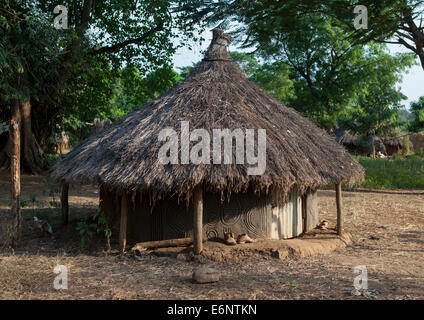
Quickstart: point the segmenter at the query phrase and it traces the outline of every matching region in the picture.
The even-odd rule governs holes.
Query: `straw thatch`
[[[155,196],[162,194],[174,194],[190,196],[194,186],[201,183],[209,190],[225,192],[240,192],[252,188],[256,191],[273,189],[286,194],[294,187],[302,192],[329,183],[338,183],[342,181],[354,181],[363,177],[364,171],[360,165],[342,146],[311,122],[293,110],[282,105],[246,78],[239,68],[232,62],[226,48],[233,38],[214,28],[214,38],[203,60],[184,80],[153,101],[129,113],[116,121],[109,127],[97,133],[79,145],[54,167],[52,175],[55,179],[73,183],[97,183],[105,187],[112,188],[118,192],[148,191]],[[248,165],[233,164],[227,165],[162,165],[158,158],[158,152],[163,143],[158,141],[158,134],[162,128],[171,127],[180,134],[180,122],[184,120],[189,121],[191,131],[197,128],[203,128],[211,132],[214,128],[266,129],[267,137],[266,172],[260,176],[248,176],[247,171]]]
[[[382,137],[381,138],[386,148],[387,152],[388,155],[392,155],[400,153],[405,150],[405,139],[409,139],[409,136],[403,135],[400,131],[396,129],[392,129],[389,133]],[[409,148],[412,149],[413,147],[411,142],[409,140]]]
[[[420,132],[422,133],[415,133],[411,134],[410,139],[410,148],[415,152],[422,152],[424,149],[424,132]]]
[[[336,141],[342,145],[350,152],[355,154],[364,155],[369,155],[372,151],[372,139],[370,138],[367,139],[360,136],[352,134],[347,130],[345,128],[339,127],[332,134]],[[387,154],[386,146],[385,145],[380,137],[376,136],[374,141],[376,152],[380,152],[384,154]]]
[[[366,155],[370,154],[372,151],[372,141],[371,137],[367,139],[360,136],[352,134],[347,130],[345,128],[339,127],[331,134],[336,140],[339,143],[352,153]],[[400,136],[400,132],[396,130],[392,130],[390,133],[384,136],[375,136],[374,145],[375,143],[376,152],[380,151],[382,153],[386,155],[393,155],[399,153],[403,150],[404,146],[404,141],[403,136]]]

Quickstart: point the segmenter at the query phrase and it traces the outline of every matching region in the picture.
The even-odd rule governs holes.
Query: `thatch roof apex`
[[[225,34],[223,30],[216,28],[212,29],[213,34],[213,38],[209,47],[204,57],[203,61],[231,61],[231,57],[228,52],[227,48],[230,43],[234,40],[229,34]]]
[[[214,29],[214,38],[203,61],[188,74],[187,78],[153,101],[129,113],[116,121],[110,126],[87,139],[69,153],[52,171],[53,178],[72,183],[96,183],[119,190],[136,191],[148,191],[157,196],[164,194],[190,195],[195,185],[202,183],[207,189],[224,192],[241,192],[251,188],[257,191],[272,189],[285,194],[294,188],[304,192],[324,184],[358,180],[364,176],[364,169],[347,151],[321,129],[292,109],[282,105],[249,80],[230,59],[226,47],[232,38],[220,30]],[[157,139],[163,128],[172,128],[181,136],[180,121],[189,121],[191,131],[201,128],[210,132],[214,129],[266,129],[267,140],[265,173],[259,176],[252,176],[247,173],[248,165],[240,164],[207,164],[163,165],[158,158],[158,153],[163,143]]]

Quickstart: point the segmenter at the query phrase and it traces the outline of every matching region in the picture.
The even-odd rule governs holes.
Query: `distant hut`
[[[414,133],[410,135],[410,148],[415,152],[421,152],[421,154],[424,150],[424,132],[420,132],[422,133]]]
[[[392,130],[390,133],[382,137],[381,138],[381,142],[382,141],[386,149],[387,155],[393,155],[402,153],[405,148],[405,142],[404,138],[398,130]],[[412,148],[412,144],[410,141],[410,148]]]
[[[368,155],[372,153],[372,140],[363,138],[360,136],[352,134],[344,128],[340,127],[335,130],[331,135],[335,138],[336,141],[347,149],[350,153],[358,155]],[[374,141],[375,145],[375,151],[380,152],[386,156],[387,152],[385,145],[380,137],[376,136]]]
[[[226,48],[233,39],[221,30],[214,28],[212,42],[202,62],[190,72],[187,78],[153,101],[127,114],[79,145],[55,166],[51,176],[63,183],[63,208],[65,222],[67,218],[67,192],[69,183],[99,184],[101,205],[108,217],[120,217],[120,244],[123,251],[127,241],[146,241],[193,237],[195,253],[202,251],[202,239],[223,237],[224,232],[246,233],[255,238],[285,239],[295,237],[315,227],[318,219],[316,188],[332,183],[336,185],[338,216],[338,233],[342,231],[341,206],[341,181],[352,182],[363,178],[364,170],[356,160],[331,137],[295,111],[282,105],[249,80],[231,60]],[[196,129],[204,129],[212,135],[213,129],[266,130],[266,169],[262,175],[249,175],[250,164],[237,163],[235,146],[231,145],[233,152],[229,164],[162,164],[158,155],[165,142],[158,138],[164,128],[172,128],[181,140],[188,139],[188,133],[182,129],[182,121],[188,121],[192,133]],[[178,161],[185,157],[189,148],[178,147]],[[191,141],[190,150],[198,142]]]

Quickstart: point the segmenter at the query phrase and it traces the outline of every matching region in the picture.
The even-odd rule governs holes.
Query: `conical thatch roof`
[[[238,192],[252,188],[257,191],[272,188],[285,194],[295,187],[302,191],[329,183],[337,183],[341,181],[354,181],[362,178],[365,172],[358,162],[338,143],[310,121],[291,109],[283,106],[246,78],[239,68],[232,62],[226,47],[233,39],[218,29],[214,29],[214,38],[203,60],[184,80],[153,101],[129,113],[116,121],[109,127],[95,134],[75,148],[61,161],[53,169],[52,175],[55,179],[73,183],[97,183],[117,190],[138,191],[150,191],[155,195],[167,193],[189,196],[195,185],[202,183],[210,190],[234,192]],[[233,164],[171,165],[163,165],[158,158],[158,152],[164,142],[158,141],[159,132],[166,127],[173,128],[180,136],[180,124],[182,120],[189,121],[191,131],[197,128],[203,128],[212,133],[212,129],[266,129],[267,140],[266,169],[264,174],[259,176],[248,176],[247,169],[250,165]]]

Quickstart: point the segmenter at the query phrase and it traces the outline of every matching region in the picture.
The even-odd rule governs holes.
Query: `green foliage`
[[[94,118],[114,120],[154,99],[160,94],[168,90],[177,82],[181,80],[180,75],[174,71],[172,67],[168,65],[163,66],[143,76],[139,69],[134,65],[129,65],[120,70],[114,71],[111,67],[110,63],[103,58],[98,58],[89,71],[85,73],[75,77],[69,86],[66,95],[63,99],[68,108],[63,110],[63,119],[62,128],[70,137],[73,146],[93,133],[94,129],[88,124],[93,122]],[[56,133],[59,135],[60,131]]]
[[[288,283],[289,286],[291,291],[293,291],[297,286],[296,280],[292,279],[294,280],[289,280]]]
[[[281,1],[277,0],[259,1],[234,0],[224,1],[209,1],[199,0],[188,4],[188,9],[191,13],[191,20],[200,21],[205,24],[214,25],[218,24],[227,28],[231,26],[246,47],[254,47],[263,43],[267,43],[279,37],[279,34],[289,31],[307,31],[308,25],[302,22],[305,17],[312,13],[321,15],[324,21],[330,20],[334,21],[345,31],[339,41],[349,40],[353,45],[366,45],[373,41],[381,42],[385,41],[402,45],[419,57],[424,69],[424,30],[419,22],[424,18],[424,2],[420,0],[403,0],[399,1],[387,0],[363,0],[359,1],[343,0],[328,0],[324,1],[308,0],[289,0]],[[368,29],[356,30],[353,22],[357,15],[353,12],[356,5],[362,5],[367,7],[368,15]],[[299,33],[299,41],[302,41],[301,33]]]
[[[100,208],[94,215],[83,218],[77,225],[77,231],[79,232],[81,240],[80,241],[81,247],[84,248],[91,242],[96,234],[102,234],[106,239],[106,248],[108,253],[111,249],[111,244],[110,240],[112,235],[112,231],[111,230],[110,225],[105,215]]]
[[[80,243],[82,248],[85,248],[87,244],[91,241],[96,232],[97,224],[92,222],[91,218],[89,217],[90,218],[81,219],[80,223],[79,221],[76,228],[79,233],[81,238]]]
[[[411,112],[413,116],[413,120],[410,122],[409,126],[409,130],[413,132],[419,132],[424,131],[424,96],[421,96],[417,102],[415,102],[411,103]]]
[[[323,128],[330,129],[338,125],[338,118],[348,118],[353,116],[363,124],[357,131],[363,131],[373,123],[393,124],[399,110],[392,110],[398,108],[400,93],[395,89],[391,79],[400,80],[400,74],[411,66],[418,52],[391,56],[382,44],[378,45],[370,41],[387,39],[393,36],[408,16],[406,11],[399,15],[405,7],[404,1],[363,1],[359,4],[368,6],[370,30],[366,32],[354,30],[353,24],[355,3],[351,1],[321,1],[307,0],[303,1],[291,0],[281,1],[273,0],[264,2],[258,1],[230,0],[232,1],[213,1],[214,5],[206,1],[198,1],[196,10],[192,17],[205,23],[218,24],[232,30],[243,47],[254,47],[260,58],[269,63],[285,63],[291,67],[290,79],[294,82],[295,94],[288,104],[316,122]],[[408,1],[409,6],[419,14],[421,5],[413,7],[421,1]],[[377,114],[383,109],[371,107],[376,103],[384,105],[384,112],[381,117]],[[380,92],[388,94],[386,99]],[[351,113],[352,105],[355,112]]]
[[[256,57],[252,53],[231,52],[232,60],[243,70],[247,77],[258,85],[271,95],[284,104],[287,104],[290,99],[295,99],[293,82],[290,78],[290,66],[283,62],[263,63],[259,63]]]
[[[57,207],[58,205],[58,203],[55,196],[60,193],[60,185],[57,183],[51,180],[44,178],[42,180],[43,185],[47,189],[43,190],[43,195],[47,195],[51,197],[52,199],[53,200],[49,201],[49,205],[53,207]]]
[[[191,70],[192,70],[199,64],[197,63],[192,63],[192,65],[190,66],[186,66],[180,67],[178,68],[180,72],[179,74],[181,78],[181,79],[185,79]]]
[[[60,2],[68,9],[68,30],[56,30],[53,25],[54,16],[53,10],[58,3],[52,0],[19,1],[3,0],[0,5],[0,121],[8,121],[10,117],[10,105],[12,101],[30,96],[32,108],[32,126],[39,145],[48,153],[52,153],[57,140],[63,130],[69,131],[78,137],[86,137],[88,130],[85,123],[97,118],[117,118],[136,105],[154,97],[176,75],[170,75],[169,65],[175,50],[189,39],[195,38],[195,26],[186,23],[186,12],[178,8],[192,1],[135,1],[117,0],[93,1],[67,0]],[[127,69],[136,70],[142,80],[159,68],[160,75],[142,90],[145,94],[141,100],[139,87],[130,88],[124,83],[126,101],[122,107],[119,97],[111,98],[120,81],[131,82],[121,71]]]
[[[384,45],[378,45],[374,44],[367,47],[355,45],[344,37],[345,32],[337,22],[317,14],[303,15],[298,24],[300,29],[283,29],[269,42],[260,44],[260,50],[268,59],[284,62],[291,66],[292,73],[291,78],[294,82],[295,93],[293,98],[289,100],[289,105],[313,120],[324,128],[332,128],[338,125],[338,119],[349,116],[349,109],[356,104],[361,104],[363,108],[360,113],[367,115],[377,114],[380,110],[369,108],[384,98],[386,104],[397,104],[399,97],[404,97],[393,87],[401,78],[401,73],[412,65],[413,57],[409,54],[390,55]],[[380,92],[391,93],[386,97]]]
[[[58,37],[66,38],[67,34],[66,31],[60,35],[58,31],[54,29],[46,17],[31,9],[20,1],[6,0],[0,6],[0,100],[2,107],[0,110],[0,119],[4,120],[12,100],[20,100],[25,98],[29,94],[34,95],[41,94],[42,89],[40,79],[48,79],[53,76],[57,70],[52,69],[50,65],[58,62],[58,57],[55,53],[60,52],[62,43]],[[29,75],[33,78],[33,86],[26,85]]]
[[[49,153],[45,154],[46,159],[49,167],[51,167],[55,165],[60,159],[60,155],[59,155],[55,153]]]
[[[388,159],[376,159],[374,160],[367,157],[357,157],[357,158],[366,171],[366,177],[364,181],[353,185],[357,187],[376,188],[403,189],[424,188],[424,158],[417,155],[405,157],[399,155],[394,160]]]
[[[12,239],[14,238],[15,234],[12,229],[12,226],[8,225],[10,226],[7,226],[5,234],[0,238],[2,245],[0,248],[0,252],[2,252],[12,244]]]
[[[419,149],[419,150],[415,152],[415,155],[419,156],[424,158],[424,149],[422,148]]]
[[[125,113],[146,103],[158,97],[159,95],[173,87],[174,84],[182,79],[180,75],[169,65],[163,66],[143,77],[139,70],[133,65],[129,65],[121,71],[119,82],[115,84],[114,90],[115,96],[111,102],[112,105],[116,105],[118,109]]]
[[[353,132],[364,137],[368,137],[374,135],[384,135],[390,132],[394,128],[401,126],[399,119],[401,110],[404,110],[404,106],[400,102],[407,98],[399,90],[396,86],[402,78],[402,73],[413,64],[413,57],[409,54],[397,54],[392,56],[387,53],[385,47],[373,45],[368,48],[372,53],[368,58],[370,66],[369,68],[368,81],[361,83],[362,87],[348,113],[346,119],[341,121],[343,126],[350,129]]]

